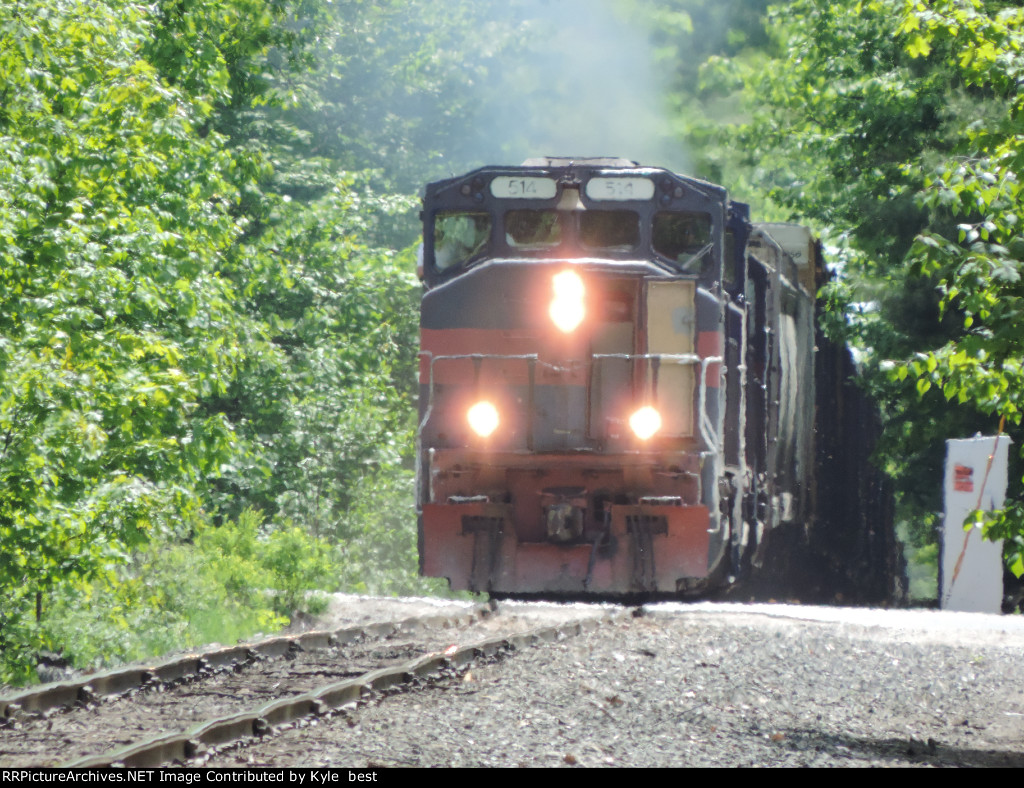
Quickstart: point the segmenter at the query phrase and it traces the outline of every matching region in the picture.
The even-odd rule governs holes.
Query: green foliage
[[[317,12],[308,9],[298,14],[305,22],[313,15],[319,22],[305,52],[312,66],[298,86],[293,80],[278,89],[289,92],[292,103],[272,116],[281,142],[276,151],[275,176],[286,192],[299,200],[325,189],[324,172],[373,170],[380,190],[414,193],[426,181],[481,164],[474,157],[493,130],[481,124],[482,101],[502,102],[505,97],[488,90],[503,83],[514,52],[522,50],[525,29],[523,0],[488,0],[448,3],[441,13],[431,0],[356,0],[322,4]],[[416,228],[410,221],[393,224],[402,246],[413,241]],[[259,137],[267,138],[264,124]]]
[[[264,509],[306,524],[313,533],[328,533],[346,501],[348,484],[372,466],[399,464],[411,445],[419,289],[411,250],[400,254],[367,247],[364,240],[375,232],[377,219],[409,207],[409,200],[380,199],[370,191],[366,176],[345,176],[324,196],[303,205],[284,201],[258,243],[246,248],[236,272],[253,318],[265,323],[272,350],[283,358],[283,366],[269,371],[262,362],[244,369],[225,406],[248,415],[250,432],[276,470],[273,477],[251,487],[249,501],[259,500]]]
[[[905,557],[908,585],[908,597],[912,603],[935,601],[938,597],[938,580],[939,544],[930,536],[938,524],[938,515],[926,515],[931,521],[922,528],[920,524],[904,521],[897,524],[897,533],[903,544],[903,552]]]
[[[0,572],[4,624],[31,613],[50,590],[65,582],[86,581],[103,575],[152,532],[187,513],[223,463],[248,453],[222,415],[198,408],[201,399],[224,392],[240,356],[232,291],[214,271],[216,258],[239,232],[227,208],[235,191],[221,175],[228,163],[213,138],[196,135],[203,108],[164,84],[139,52],[151,30],[146,5],[41,1],[0,7],[0,324],[0,538],[5,546]]]
[[[1024,533],[1019,524],[1024,521],[1024,504],[1018,500],[1009,502],[1001,511],[976,513],[976,517],[983,525],[983,532],[986,538],[993,540],[1003,539],[1004,544],[1004,554],[1009,568],[1017,578],[1024,576]]]
[[[287,617],[296,612],[322,612],[322,599],[307,594],[313,590],[332,591],[338,586],[332,559],[332,549],[328,543],[294,526],[271,530],[264,528],[263,517],[253,510],[245,510],[236,521],[219,527],[206,526],[200,529],[194,540],[195,551],[203,561],[204,573],[224,588],[224,597],[218,601],[219,608],[227,604],[254,611],[270,608],[278,615]]]
[[[414,594],[447,595],[447,583],[442,579],[419,577],[416,551],[415,476],[409,471],[396,471],[391,473],[367,475],[356,483],[352,492],[352,501],[338,524],[336,533],[341,550],[341,582],[344,587],[357,591],[383,595],[401,595]]]
[[[668,74],[664,99],[674,137],[685,146],[692,161],[692,173],[717,183],[727,184],[731,192],[746,200],[758,199],[756,215],[766,220],[775,218],[774,207],[760,196],[751,184],[750,169],[736,164],[738,159],[732,137],[722,131],[730,124],[743,122],[748,116],[742,102],[743,80],[739,74],[754,72],[764,64],[769,42],[763,19],[771,0],[724,0],[720,2],[700,0],[614,0],[625,23],[642,25],[648,35],[653,59],[660,72]]]
[[[1024,162],[1024,145],[1018,133],[1024,101],[1019,78],[1024,68],[1024,12],[1019,7],[967,2],[943,2],[924,10],[908,4],[904,10],[899,31],[911,37],[906,50],[914,58],[928,58],[932,70],[965,87],[982,109],[963,129],[950,156],[925,173],[918,202],[929,213],[929,223],[915,240],[904,261],[913,275],[936,281],[939,313],[961,324],[943,345],[904,362],[889,373],[899,379],[913,380],[920,397],[935,389],[945,401],[968,406],[993,418],[986,427],[990,433],[995,420],[1020,444],[1024,383],[1024,342],[1017,327],[1024,314],[1020,271],[1024,262],[1024,248],[1017,241],[1019,217],[1024,207],[1017,173]],[[1009,565],[1019,576],[1024,568],[1021,557],[1024,522],[1020,487],[1014,484],[1007,509],[994,516],[994,526],[986,532],[1004,539]],[[1013,463],[1016,478],[1020,478],[1020,463]]]
[[[297,607],[310,584],[333,586],[328,547],[303,535],[334,534],[349,496],[348,486],[366,473],[405,462],[411,450],[417,290],[410,252],[394,253],[396,232],[406,245],[412,199],[379,193],[380,173],[347,174],[343,166],[371,162],[314,148],[303,119],[316,113],[323,41],[346,35],[337,22],[358,9],[310,0],[213,0],[204,3],[29,0],[0,7],[0,537],[0,659],[8,675],[26,677],[34,649],[64,645],[79,653],[78,662],[134,653],[121,639],[148,620],[157,641],[176,627],[162,624],[158,610],[217,622],[225,605],[250,631]],[[202,576],[177,598],[164,565],[197,577],[197,554],[223,576]],[[227,527],[235,518],[244,525],[252,508],[266,518],[260,536]],[[251,563],[256,545],[268,553],[258,573]],[[96,603],[82,612],[73,601],[87,591]],[[82,620],[82,632],[71,635],[64,622]]]
[[[273,531],[267,540],[261,563],[271,574],[275,593],[272,599],[274,610],[281,614],[290,616],[296,611],[319,613],[326,609],[326,599],[321,596],[310,596],[311,591],[334,591],[338,586],[331,546],[325,541],[311,537],[304,529],[295,526]]]
[[[926,4],[907,0],[839,1],[799,0],[769,11],[773,61],[755,68],[741,58],[713,64],[720,79],[743,80],[750,122],[732,131],[732,144],[744,152],[755,182],[794,218],[820,226],[843,273],[825,294],[832,305],[826,328],[861,347],[867,386],[883,405],[886,421],[880,459],[901,484],[905,518],[919,522],[915,541],[923,544],[932,538],[924,513],[937,509],[944,439],[995,430],[1000,420],[1020,447],[1024,351],[1020,334],[1022,245],[1016,239],[1022,208],[1018,177],[1024,152],[1020,135],[1023,13],[1015,2],[950,0]],[[998,520],[1004,534],[1024,533],[1020,485],[1013,484],[1008,507]],[[1020,479],[1022,465],[1015,457],[1010,478]]]
[[[336,548],[297,527],[269,530],[259,513],[249,510],[219,527],[201,525],[190,542],[153,543],[138,551],[112,576],[64,585],[54,592],[48,614],[42,622],[21,621],[22,632],[10,639],[19,647],[5,652],[0,668],[0,681],[20,684],[34,678],[34,653],[40,649],[62,650],[64,658],[79,669],[94,668],[216,642],[231,643],[259,632],[271,632],[283,626],[296,613],[320,613],[326,604],[322,592],[336,589],[338,580]]]

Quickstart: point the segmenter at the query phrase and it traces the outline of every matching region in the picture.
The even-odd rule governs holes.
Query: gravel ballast
[[[396,603],[394,607],[430,617],[415,626],[406,626],[380,637],[360,638],[331,646],[323,639],[324,646],[275,651],[278,656],[251,657],[215,670],[207,669],[170,684],[148,682],[117,696],[99,697],[90,702],[47,711],[41,714],[17,712],[12,720],[0,719],[0,766],[58,766],[114,752],[158,736],[186,731],[215,719],[252,712],[271,702],[289,698],[374,671],[403,665],[427,654],[438,654],[456,643],[474,643],[535,630],[541,625],[605,617],[604,609],[592,607],[519,606],[502,615],[468,615],[468,606],[457,616],[438,615],[429,606],[411,611],[409,603]],[[349,599],[343,610],[331,612],[332,623],[350,623],[360,600]],[[366,607],[374,611],[372,621],[389,620],[389,601],[366,599]],[[461,612],[446,608],[445,614]]]
[[[309,722],[258,743],[217,754],[201,765],[220,766],[386,767],[391,766],[609,766],[632,767],[747,766],[1024,766],[1024,695],[1019,684],[1024,673],[1024,631],[1001,632],[997,623],[981,630],[871,625],[872,618],[884,624],[888,611],[875,611],[850,624],[829,613],[807,621],[736,606],[734,614],[711,609],[666,606],[634,618],[618,619],[588,634],[537,647],[423,687],[373,701],[341,716]],[[945,621],[928,612],[899,612],[931,622]]]

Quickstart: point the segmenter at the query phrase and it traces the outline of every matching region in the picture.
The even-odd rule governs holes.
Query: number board
[[[556,181],[551,178],[532,176],[498,176],[492,180],[490,186],[491,193],[495,198],[516,199],[550,199],[555,197],[557,193]]]
[[[591,200],[600,201],[625,201],[648,200],[653,197],[655,190],[655,185],[653,181],[647,178],[637,177],[593,177],[586,184],[586,194]]]

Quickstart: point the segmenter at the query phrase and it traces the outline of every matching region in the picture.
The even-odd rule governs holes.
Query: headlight
[[[499,425],[499,416],[496,408],[489,402],[485,401],[481,401],[470,407],[467,413],[468,420],[471,427],[476,434],[483,438],[489,437]]]
[[[562,332],[567,333],[574,331],[582,322],[585,315],[584,300],[585,290],[583,282],[579,275],[572,271],[567,270],[556,274],[552,279],[554,293],[554,297],[549,308],[549,314],[553,322]]]
[[[647,440],[660,430],[662,425],[662,420],[658,411],[654,407],[646,406],[641,408],[632,414],[629,419],[630,426],[637,437],[642,440]]]

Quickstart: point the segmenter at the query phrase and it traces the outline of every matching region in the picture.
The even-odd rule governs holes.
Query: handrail
[[[423,469],[422,446],[422,435],[426,425],[431,417],[434,405],[434,365],[437,361],[446,360],[497,358],[508,360],[522,360],[537,363],[539,359],[538,354],[510,355],[478,354],[440,355],[436,356],[429,351],[419,351],[418,356],[426,356],[430,357],[428,387],[428,400],[426,409],[417,429],[416,436],[416,490],[417,496],[416,505],[417,515],[422,513],[421,503],[423,498],[423,494],[421,474]]]
[[[721,356],[702,357],[696,354],[624,353],[591,354],[590,360],[599,362],[608,359],[615,359],[629,361],[654,360],[682,365],[700,365],[700,380],[698,388],[698,427],[709,456],[722,456],[721,436],[708,418],[707,407],[707,371],[712,364],[722,364],[725,359]],[[416,438],[417,462],[417,491],[421,492],[419,475],[422,467],[422,434],[432,415],[435,395],[434,366],[438,361],[461,360],[522,360],[558,371],[565,371],[566,367],[541,361],[538,354],[492,354],[486,353],[435,355],[429,351],[420,351],[419,356],[429,357],[428,398],[426,410],[418,426]],[[417,495],[417,510],[419,510],[421,496]]]
[[[672,354],[650,353],[643,354],[625,353],[603,353],[590,355],[590,360],[601,361],[607,359],[615,359],[628,361],[647,360],[655,360],[683,365],[700,363],[701,368],[700,383],[698,391],[700,417],[699,428],[705,444],[715,453],[720,453],[720,444],[721,436],[717,435],[714,426],[709,422],[706,411],[707,391],[707,371],[710,364],[723,363],[724,359],[720,356],[702,357],[696,354]],[[417,434],[418,440],[432,413],[434,398],[434,364],[439,361],[458,360],[482,360],[487,359],[528,361],[558,371],[565,371],[565,367],[541,361],[538,354],[494,354],[482,353],[447,355],[435,355],[428,351],[421,351],[418,355],[430,357],[428,388],[428,404],[418,428]]]

